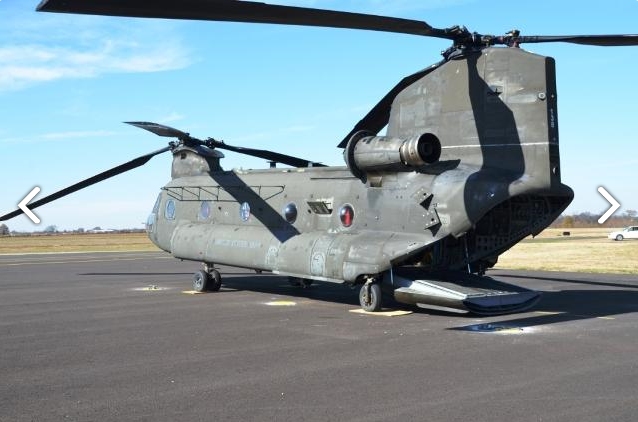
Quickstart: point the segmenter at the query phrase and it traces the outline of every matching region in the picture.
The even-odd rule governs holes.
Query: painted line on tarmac
[[[135,291],[143,291],[154,292],[170,290],[172,288],[166,287],[162,287],[155,285],[150,285],[146,287],[143,287],[133,288],[130,290]]]
[[[351,313],[374,316],[380,316],[391,317],[408,315],[413,313],[413,311],[406,311],[398,310],[390,311],[368,312],[362,309],[353,309],[348,311]]]
[[[38,252],[21,252],[0,253],[0,258],[4,257],[17,256],[28,256],[32,255],[36,256],[47,255],[67,255],[90,254],[100,254],[104,253],[117,254],[162,254],[162,251],[148,250],[150,251],[122,250],[87,250],[83,251],[58,251],[50,252],[52,251]]]
[[[86,263],[103,262],[126,261],[131,261],[148,259],[148,257],[140,257],[136,258],[123,258],[101,259],[70,260],[60,261],[29,261],[6,263],[0,263],[0,267],[17,266],[37,265],[58,264]],[[173,259],[172,255],[165,257],[157,257],[153,259]]]

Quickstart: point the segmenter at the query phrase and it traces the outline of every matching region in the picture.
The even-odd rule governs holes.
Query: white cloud
[[[56,141],[74,139],[82,139],[114,136],[118,134],[116,131],[96,130],[94,131],[78,131],[56,132],[45,133],[27,138],[14,137],[14,138],[0,138],[0,144],[11,144],[15,143],[20,144],[36,143],[54,140]]]
[[[185,116],[177,112],[173,112],[156,120],[159,122],[168,123],[179,121],[182,120],[186,117]]]
[[[49,133],[38,136],[43,139],[58,139],[81,138],[100,137],[111,136],[116,135],[116,132],[110,131],[75,131],[65,132]]]
[[[110,39],[103,41],[100,45],[87,47],[63,47],[40,44],[31,44],[11,46],[0,46],[0,92],[20,90],[34,84],[62,79],[79,78],[88,78],[111,73],[137,73],[156,72],[179,69],[188,66],[191,62],[184,48],[176,43],[162,43],[161,45],[147,46]]]
[[[298,124],[280,128],[271,131],[267,131],[244,134],[232,137],[232,140],[228,143],[239,144],[249,142],[276,138],[288,134],[293,134],[309,132],[315,129],[315,126]]]
[[[36,13],[25,7],[15,11],[3,25],[3,38],[0,42],[0,92],[21,90],[36,84],[65,79],[97,77],[105,74],[158,72],[186,68],[193,62],[188,49],[183,44],[178,34],[179,23],[151,20]]]

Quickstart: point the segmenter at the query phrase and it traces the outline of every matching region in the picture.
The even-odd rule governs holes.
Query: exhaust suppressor
[[[386,171],[410,171],[415,167],[419,167],[437,162],[441,154],[441,143],[435,135],[428,133],[406,139],[383,136],[374,136],[366,131],[361,131],[354,134],[350,139],[344,151],[344,159],[352,174],[359,178],[369,173],[376,173]]]

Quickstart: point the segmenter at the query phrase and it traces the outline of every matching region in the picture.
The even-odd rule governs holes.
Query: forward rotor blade
[[[126,163],[117,166],[63,189],[27,205],[29,209],[34,209],[40,206],[48,203],[82,189],[120,174],[141,166],[148,162],[154,156],[170,150],[172,147],[166,147],[161,149],[139,157]],[[23,213],[22,209],[18,209],[10,213],[0,216],[0,221],[4,221],[17,216]]]
[[[337,147],[345,148],[352,135],[361,130],[366,130],[376,134],[388,124],[392,104],[397,95],[404,89],[421,78],[439,67],[443,61],[417,72],[404,78],[389,91],[354,127],[344,138]]]
[[[171,127],[151,122],[123,122],[125,123],[151,132],[159,136],[166,137],[173,137],[182,140],[191,139],[190,135],[187,133]]]
[[[565,36],[523,36],[517,37],[517,41],[521,43],[534,43],[557,42],[564,42],[584,45],[605,46],[631,46],[638,45],[638,35],[624,34],[626,35],[587,35]]]
[[[124,122],[146,130],[160,136],[177,138],[182,141],[187,145],[191,144],[202,145],[212,148],[223,149],[267,160],[272,162],[276,162],[295,167],[325,167],[323,164],[292,156],[267,150],[249,148],[233,146],[217,140],[210,138],[204,141],[192,137],[187,133],[174,128],[156,123],[148,122]]]
[[[296,157],[267,150],[239,147],[234,146],[212,139],[207,140],[209,141],[205,141],[205,145],[216,148],[223,149],[251,156],[264,159],[272,162],[276,162],[294,167],[325,167],[325,165],[323,164]]]
[[[423,21],[347,12],[269,4],[259,2],[231,0],[152,0],[43,0],[37,7],[38,11],[134,17],[244,22],[328,27],[370,30],[409,34],[454,39],[454,35],[448,34],[445,30],[434,28]]]

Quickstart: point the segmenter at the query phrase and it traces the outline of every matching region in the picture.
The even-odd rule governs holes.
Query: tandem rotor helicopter
[[[211,138],[199,140],[180,130],[149,122],[127,122],[157,135],[172,138],[167,146],[79,182],[29,205],[32,209],[142,165],[156,155],[170,151],[173,156],[171,180],[162,188],[145,227],[152,242],[178,259],[203,262],[203,269],[194,273],[193,286],[197,291],[219,290],[223,281],[215,265],[228,265],[289,276],[292,283],[305,286],[316,280],[360,286],[359,297],[363,310],[379,311],[385,294],[400,302],[430,308],[489,315],[521,311],[535,304],[540,294],[494,280],[484,275],[501,254],[526,237],[542,232],[573,200],[573,191],[561,182],[554,59],[533,54],[518,47],[523,43],[562,42],[600,46],[637,46],[638,35],[525,36],[514,30],[502,36],[478,34],[460,26],[441,29],[416,20],[233,0],[146,1],[142,0],[43,0],[36,9],[40,11],[134,17],[246,22],[361,29],[443,38],[453,42],[439,62],[400,80],[337,145],[342,148],[346,166],[334,167],[277,152],[234,146]],[[222,170],[223,149],[271,161],[270,168],[258,170]],[[18,209],[0,218],[6,220],[23,213]],[[386,135],[378,134],[387,125]]]

